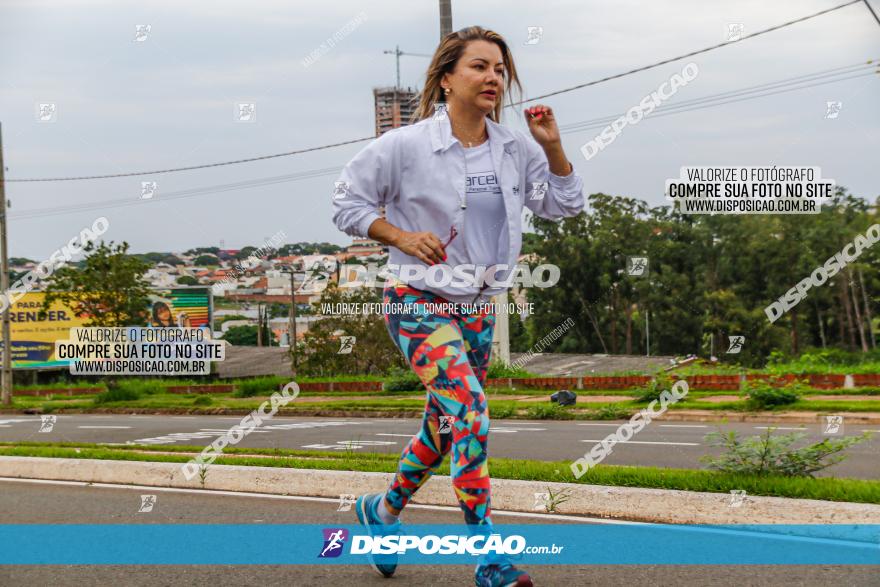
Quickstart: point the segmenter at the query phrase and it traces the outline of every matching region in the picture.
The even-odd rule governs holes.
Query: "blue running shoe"
[[[379,500],[384,498],[384,492],[374,494],[368,494],[358,497],[356,504],[356,511],[359,522],[366,527],[368,533],[372,536],[399,535],[401,524],[399,519],[389,526],[383,523],[376,510]],[[368,558],[373,569],[384,577],[391,577],[397,569],[398,554],[375,554],[369,553]]]
[[[508,562],[494,564],[485,564],[477,565],[475,572],[475,583],[476,587],[533,587],[533,583],[528,575],[525,571],[521,571]]]

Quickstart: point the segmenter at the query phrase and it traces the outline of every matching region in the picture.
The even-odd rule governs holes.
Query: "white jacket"
[[[464,210],[459,206],[465,195],[465,154],[463,146],[452,134],[449,116],[438,116],[388,131],[363,148],[342,170],[332,201],[334,224],[348,235],[368,238],[367,229],[380,216],[378,207],[385,205],[386,221],[402,230],[412,232],[431,231],[444,243],[449,239],[450,227],[455,226],[458,232],[455,240],[463,238]],[[507,281],[514,272],[522,242],[522,210],[524,206],[538,216],[552,220],[575,216],[584,209],[583,180],[575,170],[565,177],[551,173],[546,155],[540,145],[530,136],[519,130],[506,128],[487,117],[486,122],[494,171],[502,189],[506,214],[493,226],[486,226],[485,230],[499,233],[499,258],[496,262],[509,268],[494,277],[497,282]],[[485,285],[482,289],[472,284],[435,287],[426,284],[424,279],[406,279],[412,287],[433,292],[453,302],[460,303],[480,302],[488,302],[490,297],[506,291],[509,287]],[[406,263],[429,267],[416,257],[405,254],[395,247],[390,247],[389,272],[399,276],[397,268]],[[456,259],[450,246],[446,266],[468,263],[468,259]],[[546,184],[544,197],[531,197],[534,183]]]

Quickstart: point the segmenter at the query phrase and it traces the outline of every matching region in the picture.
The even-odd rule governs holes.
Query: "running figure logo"
[[[342,553],[344,543],[348,537],[348,530],[344,529],[322,529],[324,537],[323,548],[318,558],[333,558],[337,557]]]
[[[627,264],[626,271],[629,276],[641,277],[646,274],[648,267],[648,257],[641,257],[627,256]]]
[[[138,513],[148,513],[152,511],[154,506],[156,502],[156,495],[141,495],[141,504]]]
[[[745,339],[745,337],[741,335],[737,335],[733,336],[729,336],[729,347],[726,352],[728,354],[737,354],[741,352]]]
[[[344,181],[334,181],[335,186],[333,194],[333,199],[337,200],[340,199],[344,199],[348,194],[350,187],[348,183]]]
[[[141,181],[141,199],[149,199],[153,198],[156,194],[157,190],[157,182],[153,181]]]
[[[744,490],[735,489],[730,491],[730,499],[728,503],[729,507],[740,507],[745,500],[746,495],[746,491]]]
[[[826,101],[826,110],[825,119],[837,119],[842,108],[842,102],[838,101]]]
[[[532,186],[530,200],[543,200],[548,188],[548,182],[532,182],[531,185]]]
[[[842,415],[826,415],[823,430],[823,434],[828,435],[835,435],[843,433],[843,429],[844,419]]]
[[[545,492],[534,492],[535,502],[533,508],[535,510],[541,511],[545,511],[548,509],[549,497],[549,493]]]
[[[438,429],[438,434],[448,434],[452,432],[452,424],[455,420],[455,416],[440,416],[439,419],[440,425]]]
[[[532,45],[537,44],[541,40],[543,32],[543,26],[530,26],[526,28],[528,32],[528,37],[524,44],[527,45]]]
[[[41,415],[41,424],[39,430],[40,433],[46,433],[51,432],[56,422],[56,415]]]
[[[352,352],[354,344],[356,343],[356,336],[341,336],[340,338],[341,344],[340,348],[336,354],[349,354]]]
[[[340,494],[340,503],[337,511],[350,511],[352,505],[356,503],[356,498],[354,494]]]

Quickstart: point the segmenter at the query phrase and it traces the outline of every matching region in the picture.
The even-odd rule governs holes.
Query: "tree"
[[[143,275],[149,268],[148,264],[127,254],[129,246],[125,241],[114,247],[113,240],[108,245],[101,241],[97,248],[94,242],[88,242],[83,248],[85,255],[83,268],[63,266],[55,270],[49,279],[43,305],[40,311],[40,319],[46,319],[48,310],[56,299],[73,308],[75,314],[89,316],[85,326],[121,327],[130,325],[141,326],[147,323],[150,288]]]
[[[187,275],[182,275],[184,276],[179,276],[176,280],[178,284],[183,285],[199,285],[198,280],[191,276]]]
[[[218,255],[220,250],[218,247],[199,247],[197,248],[191,249],[184,252],[184,255],[190,256],[203,254],[206,253],[214,255]]]
[[[194,265],[219,265],[219,260],[217,256],[207,254],[203,254],[194,259]]]
[[[384,374],[391,368],[409,368],[402,355],[390,337],[382,314],[365,314],[337,315],[331,314],[311,323],[303,341],[298,343],[297,368],[298,375],[311,376],[323,376],[349,374],[375,375]],[[320,301],[321,305],[345,302],[352,304],[378,303],[382,301],[376,288],[340,288],[332,281],[323,292]],[[342,341],[340,336],[355,336],[355,342],[350,353],[340,353]]]
[[[253,252],[257,250],[257,248],[252,246],[245,246],[238,252],[234,256],[234,258],[240,261],[248,258]]]
[[[257,326],[253,325],[246,325],[244,326],[236,326],[229,328],[227,332],[223,335],[223,340],[224,340],[235,346],[257,346]]]

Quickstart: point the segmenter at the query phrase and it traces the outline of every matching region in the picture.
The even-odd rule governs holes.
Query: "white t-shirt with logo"
[[[489,140],[479,146],[465,149],[467,176],[466,182],[467,206],[464,212],[464,242],[471,263],[478,266],[483,265],[487,267],[493,266],[499,258],[498,251],[500,233],[505,216],[505,211],[502,191],[493,167]]]

